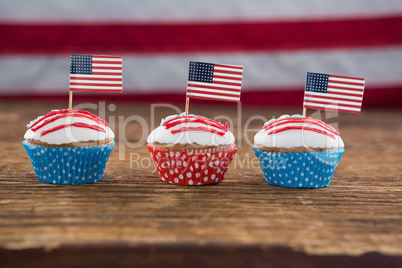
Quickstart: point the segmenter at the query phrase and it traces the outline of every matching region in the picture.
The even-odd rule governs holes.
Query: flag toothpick
[[[365,78],[359,78],[334,75],[307,72],[306,85],[304,95],[303,108],[303,116],[305,116],[305,108],[324,110],[329,110],[341,112],[358,113],[358,115],[361,111],[362,102],[365,84]]]
[[[189,68],[189,74],[187,86],[186,101],[185,116],[187,119],[189,106],[189,99],[192,98],[212,100],[227,101],[236,102],[240,101],[240,97],[243,71],[243,66],[197,62],[190,61]]]
[[[122,56],[90,55],[80,55],[72,54],[70,57],[70,72],[69,95],[69,109],[72,110],[72,103],[73,91],[98,92],[109,92],[122,93],[123,89],[122,80]]]

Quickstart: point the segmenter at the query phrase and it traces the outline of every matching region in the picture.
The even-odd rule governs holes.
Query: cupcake
[[[329,185],[336,167],[344,151],[344,144],[340,136],[338,131],[331,126],[319,120],[299,115],[284,115],[276,119],[272,119],[265,123],[263,129],[258,132],[254,138],[254,145],[253,149],[259,161],[266,181],[271,184],[284,187],[301,188],[319,188]]]
[[[108,123],[96,116],[86,111],[70,110],[54,110],[49,113],[34,120],[27,125],[28,129],[24,137],[23,145],[29,157],[35,172],[39,180],[47,183],[62,184],[80,184],[96,182],[101,179],[105,169],[106,163],[114,146],[114,132],[108,127]]]
[[[200,116],[190,115],[186,118],[183,114],[180,115],[173,115],[163,119],[160,125],[147,138],[147,146],[156,167],[158,173],[161,180],[171,184],[186,185],[196,185],[215,184],[222,181],[232,160],[237,149],[234,136],[228,129],[227,123],[224,125],[219,122]]]

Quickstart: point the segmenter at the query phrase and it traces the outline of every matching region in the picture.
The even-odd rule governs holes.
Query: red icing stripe
[[[331,126],[324,123],[316,119],[310,118],[311,117],[301,118],[293,118],[293,116],[290,120],[290,118],[280,119],[268,125],[264,126],[263,130],[269,130],[275,127],[277,127],[284,124],[293,123],[306,123],[315,125],[323,128],[329,132],[333,133],[334,135],[338,135],[341,133],[340,132],[336,130]]]
[[[314,128],[301,126],[288,126],[286,127],[280,128],[272,130],[272,131],[267,134],[268,135],[279,133],[288,130],[295,130],[293,129],[300,130],[306,130],[311,131],[322,134],[326,135],[334,139],[335,139],[335,136],[325,131]]]
[[[312,124],[318,127],[320,127],[324,128],[324,131],[329,132],[335,135],[339,135],[339,131],[336,131],[335,129],[327,127],[327,126],[319,124],[316,122],[308,120],[300,121],[292,121],[288,120],[290,121],[286,121],[276,122],[274,123],[264,127],[263,129],[266,131],[276,128],[289,123],[293,123]],[[307,125],[301,127],[307,127],[312,128]]]
[[[226,133],[224,132],[218,131],[214,129],[205,127],[181,127],[181,128],[173,130],[171,130],[171,133],[174,134],[181,132],[190,131],[205,131],[209,132],[222,136]]]
[[[168,129],[177,125],[181,123],[199,123],[215,127],[224,131],[228,131],[228,127],[227,123],[224,125],[213,120],[204,117],[198,116],[188,116],[186,119],[184,116],[180,116],[169,120],[164,122],[163,126],[167,127],[167,129]]]
[[[282,125],[290,123],[294,123],[311,124],[325,129],[323,130],[329,132],[335,135],[339,135],[339,131],[335,130],[333,127],[322,123],[322,122],[313,119],[307,118],[305,118],[301,120],[282,120],[279,122],[275,122],[269,125],[264,127],[264,130],[269,130]],[[307,127],[308,127],[308,125],[304,126]]]
[[[102,128],[96,125],[91,125],[83,123],[75,122],[77,123],[59,125],[55,127],[41,131],[41,136],[43,136],[47,134],[64,128],[74,126],[72,127],[77,127],[91,129],[101,132],[104,132],[105,134],[105,130]]]
[[[57,111],[52,111],[49,113],[45,115],[39,119],[28,128],[30,129],[34,127],[41,122],[49,117],[50,117],[57,114],[62,113],[66,113],[70,110],[61,110]]]
[[[166,121],[162,124],[167,128],[165,129],[169,129],[177,125],[184,123],[184,124],[189,123],[200,123],[208,126],[210,127],[182,127],[178,129],[174,130],[171,131],[172,134],[185,131],[206,131],[217,134],[223,136],[228,130],[228,125],[227,123],[224,125],[213,120],[204,117],[198,116],[188,116],[186,119],[184,116],[180,116]],[[219,129],[223,131],[220,131],[210,128],[214,127]]]
[[[266,131],[272,130],[266,135],[269,135],[281,132],[288,130],[297,129],[312,131],[318,133],[326,135],[334,139],[335,139],[335,135],[339,135],[339,131],[335,130],[332,126],[326,124],[316,119],[310,118],[311,117],[308,117],[304,118],[288,118],[276,120],[274,123],[268,125],[263,128]],[[282,125],[287,124],[290,123],[305,123],[312,124],[316,126],[324,128],[324,130],[313,128],[315,127],[303,126],[293,126],[279,127]],[[273,128],[278,127],[275,129]]]
[[[63,115],[68,114],[72,116],[82,117],[86,116],[86,118],[90,119],[96,122],[105,126],[108,126],[108,123],[105,121],[90,113],[86,111],[74,110],[59,110],[57,111],[53,111],[45,115],[34,123],[28,128],[34,131],[38,128],[35,128],[38,124],[45,120],[44,124],[43,124],[39,127],[41,127],[53,121],[48,122],[47,118],[57,115]]]
[[[63,113],[65,114],[60,114],[48,119],[47,119],[41,124],[34,127],[30,127],[31,130],[35,132],[37,130],[40,128],[61,118],[74,117],[86,118],[91,120],[99,124],[106,126],[108,126],[108,124],[104,121],[97,118],[99,120],[97,120],[94,118],[87,116],[89,115],[84,114],[68,113]]]

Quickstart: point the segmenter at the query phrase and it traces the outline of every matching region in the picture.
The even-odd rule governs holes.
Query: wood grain
[[[64,107],[66,103],[26,101],[0,101],[0,212],[0,259],[6,260],[9,267],[24,261],[17,256],[39,256],[55,256],[63,253],[78,257],[81,249],[94,258],[90,251],[109,253],[120,250],[113,258],[132,256],[133,250],[157,256],[161,248],[177,255],[175,265],[187,263],[183,249],[188,248],[188,256],[208,256],[209,249],[214,248],[227,258],[248,258],[242,252],[248,252],[253,256],[280,261],[276,265],[286,265],[286,255],[311,257],[311,265],[325,258],[344,257],[338,261],[370,259],[370,252],[377,254],[377,261],[390,261],[390,265],[402,265],[402,111],[363,111],[361,115],[348,114],[328,115],[325,121],[336,124],[346,145],[346,150],[329,187],[318,189],[290,189],[273,186],[265,182],[255,156],[247,142],[254,139],[255,130],[244,135],[244,127],[253,115],[267,118],[302,112],[293,109],[258,107],[243,107],[240,115],[234,105],[199,106],[191,105],[190,112],[210,117],[225,116],[234,121],[232,126],[240,148],[223,182],[214,186],[188,187],[168,185],[160,180],[154,171],[145,144],[146,137],[153,127],[146,128],[137,122],[127,120],[140,116],[148,125],[151,121],[151,104],[116,103],[113,111],[106,109],[105,118],[115,130],[117,142],[109,160],[103,180],[94,184],[71,186],[44,184],[37,179],[21,143],[29,121],[53,109]],[[157,108],[154,118],[155,126],[167,115],[173,113],[173,109]],[[248,130],[262,128],[263,120],[250,121]],[[42,267],[52,267],[50,263],[31,262]],[[294,262],[289,260],[287,267],[303,267]],[[135,143],[143,144],[138,148],[130,148],[125,141],[131,146]],[[285,254],[274,254],[275,250],[284,250]],[[313,117],[325,116],[317,111]],[[143,167],[136,165],[142,160]],[[97,115],[98,110],[89,110]],[[32,250],[39,250],[35,255]]]

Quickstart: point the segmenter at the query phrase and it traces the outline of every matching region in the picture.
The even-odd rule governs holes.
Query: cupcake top
[[[160,126],[155,129],[147,138],[147,142],[151,144],[159,143],[160,144],[179,144],[183,145],[192,144],[197,144],[201,146],[217,146],[234,144],[235,140],[234,136],[228,129],[227,123],[224,125],[219,122],[200,116],[190,114],[186,119],[183,113],[180,115],[171,115],[162,120]]]
[[[319,120],[308,117],[304,117],[301,115],[284,115],[276,119],[272,119],[265,123],[263,129],[256,134],[254,138],[254,142],[256,146],[261,146],[271,148],[320,148],[337,149],[345,146],[339,134],[341,134],[331,126]]]
[[[107,122],[88,112],[77,110],[69,110],[54,110],[47,114],[39,117],[31,122],[27,125],[28,129],[23,139],[49,144],[58,145],[76,143],[93,141],[114,140],[114,133],[108,126]]]

